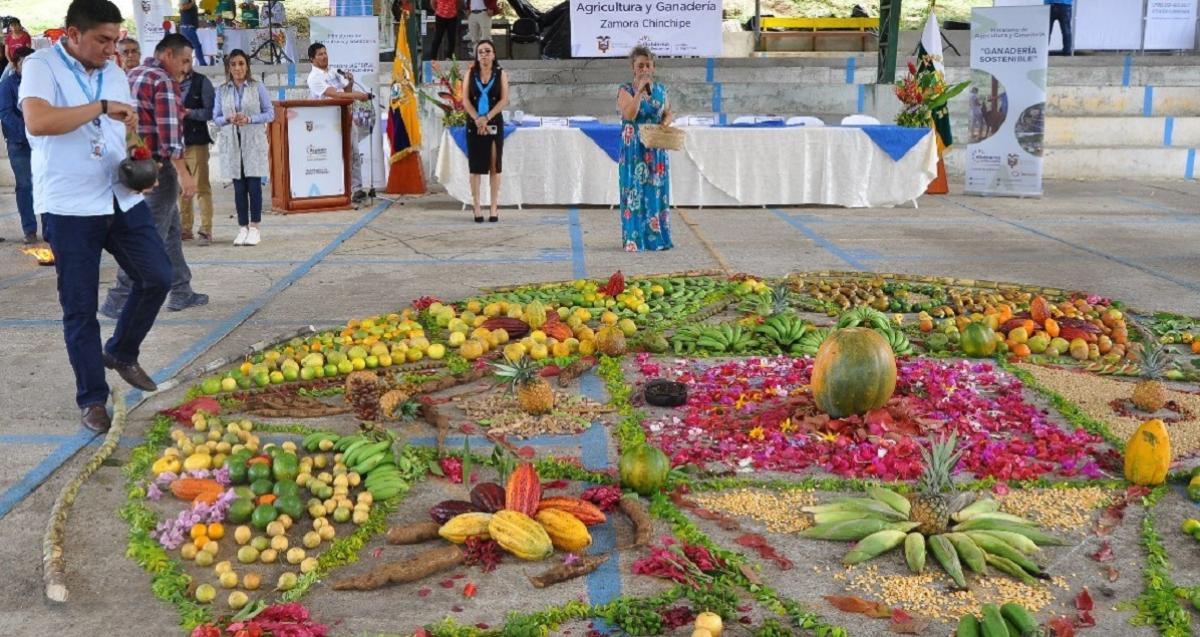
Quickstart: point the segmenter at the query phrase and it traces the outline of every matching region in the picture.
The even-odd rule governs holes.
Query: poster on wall
[[[1197,8],[1200,0],[1148,0],[1146,11],[1145,49],[1170,50],[1193,50],[1196,46]]]
[[[169,9],[169,0],[134,0],[134,13],[136,30],[140,49],[146,57],[150,55],[166,33],[163,27],[164,16],[177,12]]]
[[[288,109],[288,156],[290,176],[289,186],[292,198],[324,197],[345,195],[345,168],[342,148],[341,111],[337,107],[293,107]]]
[[[1037,196],[1042,195],[1043,142],[1047,74],[1049,9],[1045,6],[973,8],[971,22],[971,86],[967,91],[970,113],[965,192],[978,195]]]
[[[637,45],[647,46],[654,54],[661,56],[692,56],[715,57],[722,54],[722,3],[715,0],[573,0],[570,6],[571,44],[572,57],[580,58],[599,57],[625,57]]]
[[[379,17],[369,15],[348,17],[310,17],[310,42],[321,42],[327,48],[330,68],[353,72],[357,90],[379,95]],[[386,184],[386,165],[381,128],[381,114],[388,105],[377,97],[371,101],[355,103],[352,113],[355,124],[361,131],[358,149],[363,157],[363,182],[368,187],[380,188]]]

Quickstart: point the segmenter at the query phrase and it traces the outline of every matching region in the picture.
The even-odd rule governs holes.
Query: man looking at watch
[[[194,292],[191,286],[191,272],[186,262],[182,247],[182,228],[178,197],[192,198],[196,191],[196,183],[186,165],[183,131],[183,104],[179,83],[192,53],[192,46],[181,34],[169,33],[155,46],[154,57],[128,73],[128,81],[137,109],[138,120],[137,131],[159,164],[158,183],[146,195],[146,202],[170,260],[173,274],[167,310],[176,311],[207,304],[209,296]],[[131,292],[133,282],[127,270],[118,271],[116,284],[110,289],[100,312],[111,319],[119,316]]]
[[[115,368],[124,380],[141,389],[155,390],[156,384],[137,363],[140,347],[170,289],[171,265],[142,196],[119,183],[116,169],[126,155],[126,129],[137,125],[137,112],[124,75],[112,61],[123,20],[119,10],[110,0],[73,0],[66,14],[66,35],[56,44],[26,57],[18,96],[31,146],[36,210],[43,210],[44,231],[54,253],[66,348],[74,372],[83,426],[95,432],[105,432],[111,424],[105,406],[109,393],[103,368]],[[106,249],[132,277],[132,290],[109,341],[102,347],[96,313],[101,251]]]

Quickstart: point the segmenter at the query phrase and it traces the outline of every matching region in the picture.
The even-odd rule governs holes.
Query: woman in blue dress
[[[621,86],[618,92],[617,106],[622,118],[621,144],[622,148],[619,164],[620,206],[623,244],[626,251],[665,250],[672,248],[669,223],[669,173],[667,151],[660,149],[647,148],[640,140],[639,127],[644,124],[670,125],[672,115],[665,87],[653,79],[655,57],[646,47],[638,46],[629,54],[635,81]]]

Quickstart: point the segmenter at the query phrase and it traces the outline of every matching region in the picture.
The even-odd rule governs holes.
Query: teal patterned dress
[[[621,134],[622,150],[619,162],[620,203],[623,244],[626,251],[666,250],[672,248],[669,223],[669,174],[667,151],[644,147],[637,130],[641,124],[661,124],[667,103],[666,89],[662,84],[655,82],[652,86],[650,97],[642,99],[639,110],[634,120],[623,120]],[[628,84],[621,87],[631,95],[636,95],[634,85]]]

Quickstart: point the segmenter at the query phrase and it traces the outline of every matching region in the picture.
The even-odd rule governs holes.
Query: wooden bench
[[[878,31],[880,24],[879,18],[817,18],[795,17],[762,17],[760,27],[760,39],[759,50],[768,51],[767,42],[782,40],[799,36],[811,37],[856,35],[861,39],[860,50],[866,50],[868,38],[873,35],[869,30]],[[787,29],[787,31],[768,31],[768,29]]]

